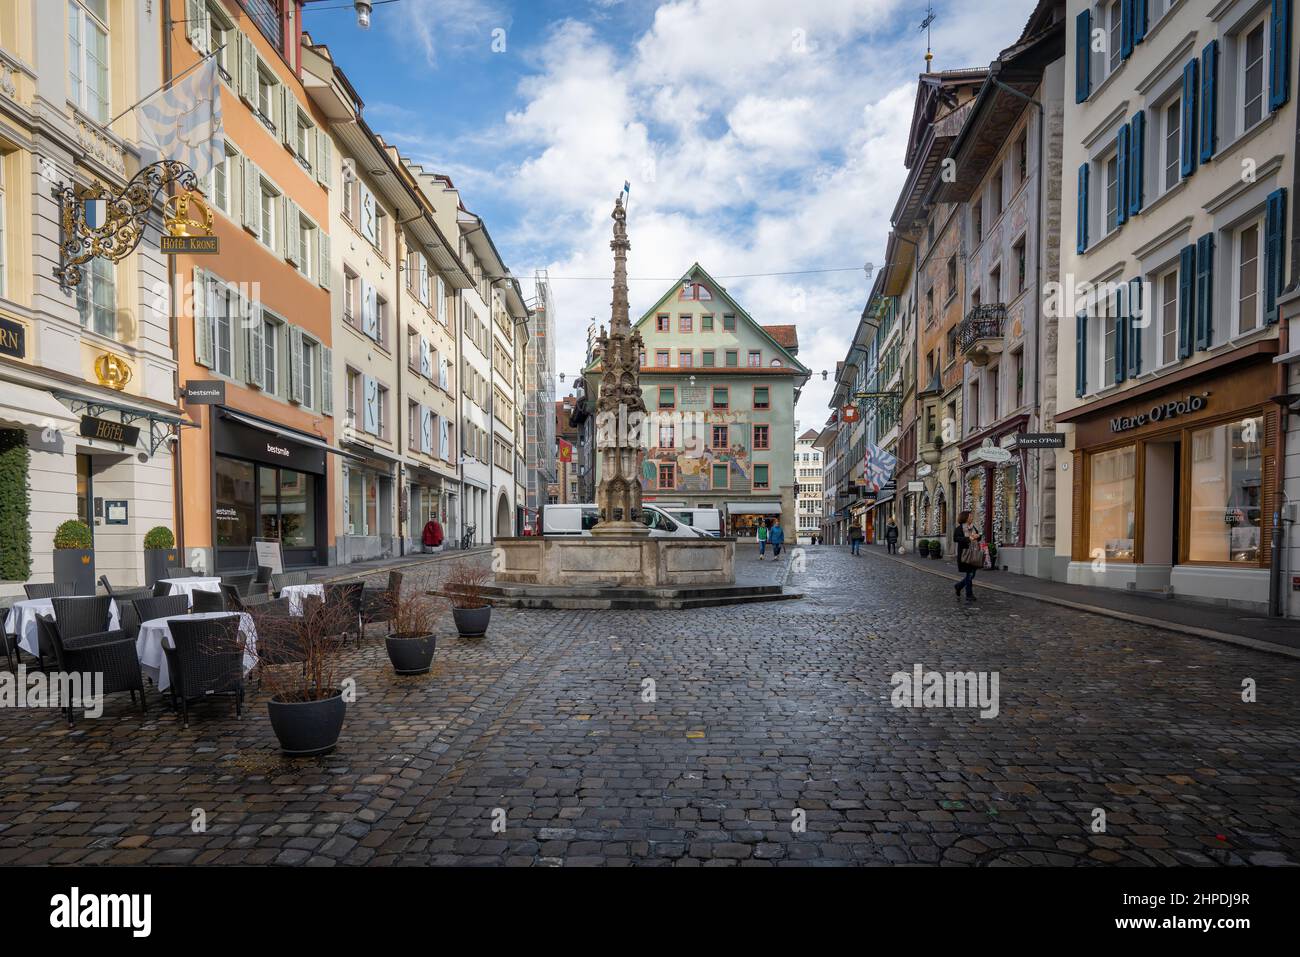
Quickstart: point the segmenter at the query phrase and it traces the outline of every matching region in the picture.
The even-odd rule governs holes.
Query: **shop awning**
[[[233,420],[250,427],[278,437],[286,438],[294,442],[334,454],[345,455],[343,451],[331,445],[323,439],[293,430],[280,425],[270,423],[226,409],[222,409],[221,414],[223,418]]]
[[[882,493],[871,506],[873,509],[894,500],[895,494],[893,490]]]
[[[779,515],[781,511],[780,503],[742,503],[727,503],[727,510],[730,515],[746,514]]]
[[[78,425],[78,419],[48,391],[9,382],[0,382],[0,423],[26,428],[43,429],[52,426],[57,429],[71,428],[75,431]]]

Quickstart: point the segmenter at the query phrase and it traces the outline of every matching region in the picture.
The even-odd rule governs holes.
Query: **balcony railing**
[[[963,355],[971,361],[981,365],[987,362],[990,355],[1001,351],[1006,318],[1006,305],[1001,302],[974,306],[963,320],[958,329],[958,343]]]

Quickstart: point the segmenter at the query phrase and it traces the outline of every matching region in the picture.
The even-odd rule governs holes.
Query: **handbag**
[[[981,546],[975,542],[971,542],[961,551],[960,560],[961,565],[973,568],[978,568],[983,567],[984,557],[981,550]]]

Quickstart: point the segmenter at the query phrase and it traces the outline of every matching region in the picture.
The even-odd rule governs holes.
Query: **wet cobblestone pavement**
[[[103,716],[69,731],[59,711],[0,710],[0,864],[405,864],[746,866],[888,864],[1210,865],[1300,863],[1300,662],[987,591],[974,606],[956,603],[949,582],[879,556],[823,546],[805,550],[802,571],[744,555],[737,576],[745,582],[789,580],[800,601],[675,612],[496,610],[486,639],[459,640],[448,616],[432,675],[394,677],[377,631],[346,662],[358,688],[336,753],[312,760],[281,757],[256,688],[238,721],[228,701],[199,707],[187,732],[154,691],[145,716],[123,694],[108,697]],[[982,718],[977,707],[895,708],[891,675],[925,670],[999,673],[997,716]],[[1257,683],[1256,702],[1241,700],[1245,678]]]

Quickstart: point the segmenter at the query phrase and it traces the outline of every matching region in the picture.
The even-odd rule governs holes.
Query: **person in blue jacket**
[[[778,517],[770,529],[768,535],[768,543],[772,546],[774,558],[779,558],[784,541],[784,532]]]

